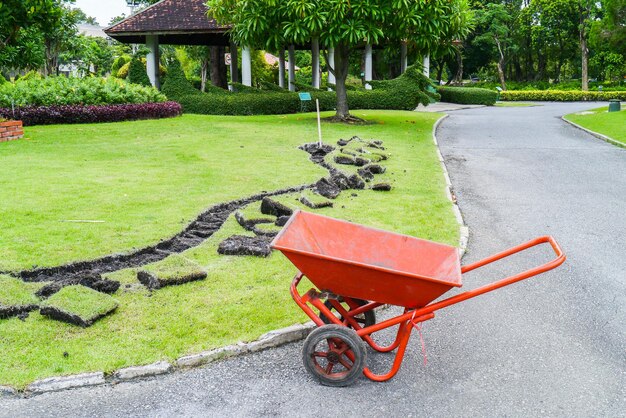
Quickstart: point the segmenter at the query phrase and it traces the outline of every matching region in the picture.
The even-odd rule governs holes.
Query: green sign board
[[[311,101],[312,99],[311,94],[308,92],[300,92],[299,95],[300,100],[303,101]]]

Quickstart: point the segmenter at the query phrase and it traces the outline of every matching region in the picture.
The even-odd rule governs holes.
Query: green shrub
[[[167,68],[167,74],[161,90],[167,97],[181,97],[189,95],[198,95],[202,93],[193,87],[186,77],[179,61],[176,58]]]
[[[606,101],[613,99],[626,100],[626,91],[619,91],[603,92],[591,91],[587,92],[575,90],[568,91],[556,90],[535,90],[533,91],[503,91],[500,95],[501,100],[512,101],[559,101],[563,102],[576,101]]]
[[[184,112],[201,114],[246,115],[286,114],[299,112],[302,107],[298,94],[291,92],[271,91],[267,92],[238,84],[234,86],[246,91],[232,94],[203,94],[198,92],[191,94],[178,93],[187,91],[187,87],[182,87],[183,82],[192,88],[187,80],[177,77],[178,82],[182,85],[175,91],[165,92],[170,99],[178,101],[183,107]],[[414,110],[419,103],[428,104],[431,97],[438,98],[437,94],[426,92],[427,87],[431,85],[430,80],[422,74],[421,68],[410,67],[404,74],[393,80],[373,82],[373,90],[362,89],[354,91],[348,91],[348,101],[351,109],[378,109],[401,110]],[[320,110],[334,110],[336,103],[336,95],[334,91],[315,90],[310,88],[313,104],[317,98],[320,103]],[[310,111],[314,109],[314,105],[308,102],[305,109]]]
[[[166,101],[166,97],[153,88],[130,84],[121,80],[113,78],[106,79],[98,78],[68,78],[62,77],[48,77],[44,79],[21,79],[13,83],[0,84],[0,108],[10,108],[14,104],[21,107],[28,106],[90,105],[126,104],[153,103]]]
[[[130,62],[130,57],[128,56],[120,56],[114,60],[111,70],[112,75],[116,77],[119,77],[118,73],[120,69],[128,63]],[[128,73],[128,70],[126,70],[126,77]],[[123,78],[125,77],[121,77],[119,78]]]
[[[490,106],[494,105],[498,97],[498,93],[490,90],[479,88],[453,87],[437,87],[437,91],[441,96],[441,101],[445,102],[461,104],[465,104],[486,105]]]
[[[147,74],[145,65],[137,58],[133,58],[130,63],[128,73],[128,80],[130,83],[142,85],[147,86],[151,86],[150,80]]]

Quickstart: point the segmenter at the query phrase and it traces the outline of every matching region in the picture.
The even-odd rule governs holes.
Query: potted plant
[[[22,121],[11,120],[3,118],[0,118],[0,142],[5,142],[22,138],[24,134]]]

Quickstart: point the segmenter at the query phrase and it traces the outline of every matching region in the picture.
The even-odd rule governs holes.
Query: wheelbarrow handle
[[[565,255],[560,246],[552,236],[543,236],[512,248],[493,255],[484,259],[462,267],[462,273],[466,273],[475,269],[486,265],[523,251],[541,244],[549,243],[553,249],[557,257],[554,262],[561,260],[560,263],[552,268],[558,267],[560,265],[565,261]],[[550,268],[544,271],[550,270]]]
[[[523,272],[483,286],[478,288],[461,293],[457,295],[429,305],[416,311],[418,315],[423,315],[452,305],[483,294],[551,270],[561,265],[567,259],[560,246],[552,236],[543,236],[481,260],[462,267],[461,272],[465,273],[523,251],[542,244],[549,243],[555,253],[556,258],[540,266],[527,270]]]

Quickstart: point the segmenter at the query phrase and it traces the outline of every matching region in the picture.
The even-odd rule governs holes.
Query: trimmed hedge
[[[246,87],[236,84],[235,88],[242,91],[235,93],[225,92],[221,94],[201,93],[196,90],[190,91],[191,86],[182,72],[168,69],[168,77],[164,86],[164,91],[171,100],[175,100],[182,104],[184,112],[200,114],[227,115],[260,115],[298,113],[302,107],[298,94],[280,91],[265,91]],[[369,109],[414,110],[419,103],[428,104],[430,97],[438,98],[438,94],[426,93],[426,87],[432,84],[429,79],[422,74],[421,67],[409,67],[404,74],[393,80],[372,82],[373,90],[348,91],[348,101],[351,109]],[[313,104],[316,98],[320,101],[320,110],[334,110],[336,105],[336,93],[332,92],[310,88]],[[307,110],[312,111],[314,107],[307,103]]]
[[[0,107],[23,106],[48,106],[71,105],[105,105],[116,104],[164,102],[168,99],[154,88],[131,84],[118,79],[111,78],[107,79],[97,78],[68,78],[62,77],[56,77],[21,79],[13,83],[7,83],[0,85]]]
[[[559,101],[563,102],[574,101],[607,101],[613,99],[626,100],[626,91],[617,91],[605,92],[589,91],[587,92],[574,90],[570,91],[554,90],[535,90],[533,91],[503,91],[500,95],[501,100],[512,101]]]
[[[60,124],[100,123],[147,119],[155,119],[173,117],[181,115],[182,111],[181,105],[175,102],[165,102],[161,103],[127,104],[118,105],[88,106],[73,105],[67,106],[42,106],[36,107],[32,106],[17,108],[14,113],[10,108],[0,108],[0,118],[14,119],[23,121],[24,126]]]
[[[441,96],[441,101],[446,102],[460,104],[470,104],[491,106],[495,104],[498,98],[498,93],[490,90],[479,88],[453,87],[437,87],[437,91]]]

